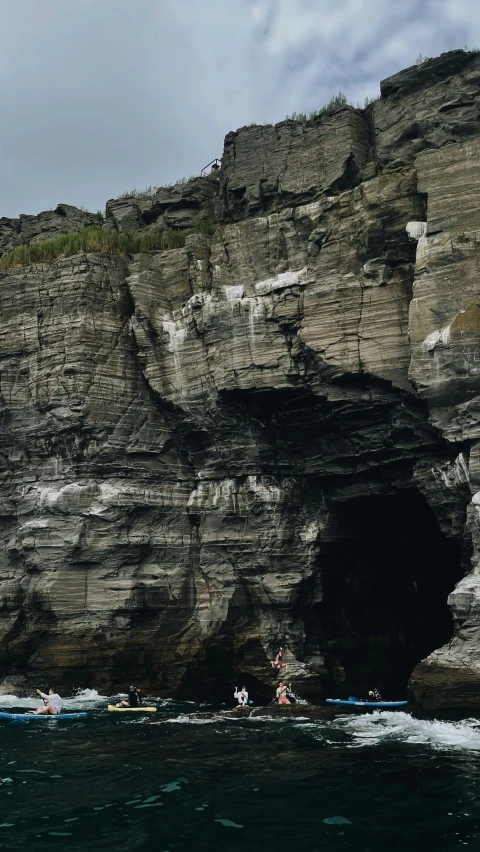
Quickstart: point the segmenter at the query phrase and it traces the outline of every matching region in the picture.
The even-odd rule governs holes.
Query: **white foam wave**
[[[68,698],[63,698],[62,700],[65,709],[77,709],[84,708],[85,704],[92,710],[94,704],[101,705],[103,706],[107,700],[106,696],[101,695],[94,689],[80,689],[75,696]]]
[[[221,720],[220,714],[216,717],[207,719],[203,718],[199,718],[194,715],[180,714],[178,717],[166,719],[161,721],[166,722],[180,724],[193,724],[202,725],[216,723]]]
[[[8,711],[12,708],[22,708],[33,709],[34,707],[39,705],[39,696],[31,697],[20,697],[13,695],[0,695],[0,710]]]
[[[95,705],[104,706],[107,698],[101,695],[94,689],[81,690],[74,696],[66,698],[62,696],[63,711],[78,709],[83,708],[86,704],[90,709],[94,709]],[[18,709],[33,709],[41,704],[42,700],[39,695],[33,694],[30,696],[17,696],[12,694],[10,695],[0,695],[0,710],[8,711],[13,708]]]
[[[256,716],[251,716],[246,719],[255,722],[259,721],[273,723],[280,723],[291,722],[295,723],[300,722],[310,722],[309,717],[297,716],[281,716],[255,715]]]
[[[66,696],[60,691],[62,699],[62,708],[64,712],[87,711],[98,711],[107,710],[107,704],[114,704],[127,698],[127,693],[118,693],[112,696],[100,695],[96,689],[85,688],[87,689],[78,689],[74,695]],[[0,695],[0,711],[9,712],[34,709],[41,704],[42,700],[33,690],[30,696],[18,696],[13,694],[5,695]],[[167,709],[176,701],[171,698],[161,698],[154,696],[142,695],[146,704],[156,706],[158,710]],[[182,701],[182,705],[189,704],[198,708],[207,707],[209,705],[196,702]],[[199,724],[210,720],[197,720]],[[222,710],[217,717],[221,718]],[[179,719],[183,718],[180,713]]]
[[[217,724],[220,722],[243,722],[250,723],[265,722],[277,724],[288,722],[295,722],[307,723],[310,721],[308,717],[297,716],[293,717],[274,717],[265,715],[245,716],[238,715],[232,710],[226,711],[219,711],[206,718],[196,714],[189,714],[181,713],[175,717],[169,717],[153,722],[153,724],[163,724],[167,723],[200,725],[211,724]],[[315,727],[315,722],[311,724]]]
[[[469,719],[458,722],[431,721],[415,718],[406,713],[396,712],[377,712],[363,716],[345,716],[337,718],[332,725],[349,733],[353,738],[348,747],[369,747],[388,742],[399,742],[411,744],[427,745],[436,750],[452,749],[457,750],[480,751],[480,722]]]

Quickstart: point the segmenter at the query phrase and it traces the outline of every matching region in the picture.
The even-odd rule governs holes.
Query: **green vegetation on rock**
[[[172,182],[168,182],[160,186],[152,185],[148,186],[141,190],[135,189],[121,193],[118,197],[120,199],[139,198],[137,199],[146,198],[152,198],[161,189],[166,189],[186,184],[200,177],[200,175],[196,175],[184,176]]]
[[[215,222],[213,218],[205,218],[203,219],[199,219],[195,224],[193,231],[194,233],[199,234],[210,235],[214,233],[216,226]]]
[[[193,233],[204,234],[211,234],[215,226],[213,220],[205,219],[197,222],[193,231],[170,230],[162,233],[154,232],[135,234],[119,234],[116,230],[93,226],[80,231],[63,234],[50,240],[19,246],[0,258],[0,270],[35,263],[50,262],[60,257],[67,257],[83,253],[92,253],[126,255],[161,250],[168,250],[183,247],[187,236]]]
[[[323,114],[343,108],[347,105],[347,96],[341,92],[336,95],[332,96],[328,103],[318,109],[313,110],[309,112],[295,112],[286,116],[286,120],[300,121],[305,122]]]

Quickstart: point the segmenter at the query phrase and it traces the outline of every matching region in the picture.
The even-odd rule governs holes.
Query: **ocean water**
[[[369,852],[480,849],[480,728],[473,719],[457,723],[418,720],[401,712],[377,712],[362,716],[342,716],[329,723],[302,719],[283,721],[267,719],[229,720],[221,707],[212,721],[195,719],[196,705],[151,699],[160,711],[153,717],[106,713],[107,699],[87,690],[64,702],[65,711],[88,710],[87,719],[16,722],[0,720],[0,848],[8,850],[142,850],[146,852],[186,852],[191,850],[268,852],[279,848],[304,852]],[[0,709],[13,711],[36,706],[34,701],[2,695]]]

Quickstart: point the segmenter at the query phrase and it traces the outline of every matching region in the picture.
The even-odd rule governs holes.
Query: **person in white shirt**
[[[374,687],[374,689],[369,691],[368,694],[368,700],[373,701],[380,701],[382,700],[382,696],[378,689]]]
[[[46,714],[56,715],[61,713],[62,705],[62,700],[53,687],[50,687],[48,695],[37,689],[36,693],[44,699],[44,704],[35,711],[32,711],[33,715]]]
[[[242,686],[242,690],[240,692],[237,687],[235,687],[234,696],[237,700],[239,705],[244,706],[248,704],[248,693],[245,686]]]

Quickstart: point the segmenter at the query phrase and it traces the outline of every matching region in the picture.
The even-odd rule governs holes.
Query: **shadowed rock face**
[[[215,234],[187,236],[185,248],[124,258],[88,255],[12,270],[1,275],[1,516],[0,520],[1,664],[4,675],[55,679],[55,683],[110,688],[138,681],[164,693],[221,693],[230,679],[243,680],[260,696],[270,695],[275,682],[269,661],[282,644],[287,674],[304,697],[361,691],[375,685],[395,698],[411,678],[412,696],[425,712],[467,712],[476,701],[472,686],[478,673],[479,423],[479,242],[480,126],[477,122],[480,57],[458,50],[382,82],[382,98],[365,111],[348,108],[309,122],[245,128],[227,136],[220,179],[161,191],[147,203],[109,202],[107,226],[123,230],[189,228],[201,217],[216,215]],[[409,232],[425,235],[409,240],[407,223],[428,223]]]
[[[200,220],[213,218],[215,202],[218,192],[218,180],[213,175],[207,178],[197,177],[186,182],[167,187],[160,187],[152,194],[148,193],[121,197],[122,198],[109,200],[106,205],[106,227],[115,228],[118,232],[134,233],[140,231],[166,232],[172,228],[178,230],[192,229]]]

